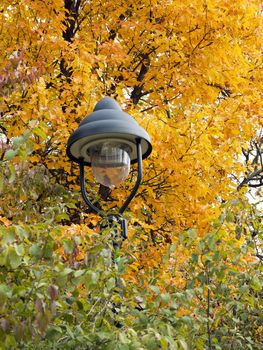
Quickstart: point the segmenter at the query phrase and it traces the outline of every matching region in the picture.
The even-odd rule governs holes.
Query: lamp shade
[[[137,140],[140,139],[142,152],[142,159],[146,158],[152,151],[152,147],[150,138],[147,132],[128,114],[122,111],[121,108],[116,101],[108,97],[105,97],[98,102],[95,107],[93,112],[81,121],[77,129],[73,132],[69,138],[67,146],[67,154],[70,159],[78,163],[82,162],[86,165],[90,166],[92,161],[91,158],[94,157],[94,149],[101,147],[105,142],[112,145],[120,145],[120,148],[125,150],[129,155],[131,163],[137,163],[137,153],[136,148]],[[113,162],[113,160],[108,161]]]

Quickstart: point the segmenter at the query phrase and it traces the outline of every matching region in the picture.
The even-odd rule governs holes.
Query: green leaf
[[[222,222],[220,220],[216,219],[213,223],[213,227],[216,229],[222,225]]]
[[[170,348],[168,346],[169,344],[165,337],[161,337],[160,339],[161,347],[162,350],[167,350]]]
[[[238,206],[240,202],[239,199],[236,198],[232,200],[232,205],[234,206]]]
[[[5,153],[5,157],[7,160],[11,160],[12,159],[17,155],[17,151],[10,149],[11,150],[7,150]]]
[[[41,247],[40,245],[35,243],[35,244],[32,245],[29,250],[29,254],[35,257],[40,257],[41,253]]]
[[[25,129],[25,132],[23,134],[23,138],[25,142],[28,140],[31,132],[28,128],[26,131]]]
[[[18,347],[16,346],[17,344],[15,337],[12,335],[10,335],[8,334],[5,339],[5,347],[2,349],[13,349]]]
[[[25,141],[23,136],[18,136],[20,137],[16,137],[12,139],[12,144],[15,149],[19,148],[19,146],[23,144]]]
[[[70,220],[69,216],[67,216],[69,215],[65,213],[62,213],[58,214],[55,218],[55,219],[57,222],[61,222],[63,220]]]
[[[78,307],[79,310],[83,310],[84,308],[83,303],[79,300],[77,300],[76,303]]]
[[[118,350],[129,350],[130,348],[128,344],[120,344],[119,343]]]
[[[168,293],[164,293],[160,295],[161,299],[164,303],[168,304],[170,300],[170,295]]]
[[[155,294],[159,295],[160,294],[160,290],[157,286],[151,285],[150,288]]]
[[[13,164],[11,163],[10,162],[9,167],[10,175],[8,181],[10,182],[8,183],[13,183],[16,177],[16,171]]]
[[[33,130],[34,134],[40,137],[44,140],[46,140],[47,136],[46,134],[42,129],[38,128],[34,128]]]
[[[129,344],[130,342],[130,341],[126,335],[125,333],[120,333],[119,336],[120,342],[123,344]]]
[[[61,271],[60,276],[62,276],[63,277],[68,275],[69,274],[74,271],[75,270],[73,270],[70,268],[65,268]]]
[[[72,254],[74,250],[75,245],[73,240],[65,240],[63,241],[63,245],[65,253],[66,254]]]
[[[77,209],[77,208],[76,204],[71,202],[72,203],[66,203],[66,207],[68,207],[70,209]]]
[[[63,332],[63,331],[60,327],[56,326],[51,326],[53,327],[50,327],[47,331],[45,338],[50,339],[48,340],[53,340],[54,338],[54,342],[56,340],[56,336],[62,334]]]
[[[15,236],[14,228],[13,227],[9,229],[3,236],[2,243],[5,244],[9,244],[15,241],[16,237]]]
[[[78,270],[74,272],[74,277],[76,278],[82,276],[84,274],[85,270]]]
[[[108,290],[109,290],[113,289],[116,285],[116,281],[114,277],[112,277],[107,281],[106,285]]]
[[[232,213],[229,211],[228,211],[226,216],[226,220],[229,224],[230,223],[234,221],[234,217],[233,213]]]
[[[8,256],[7,256],[9,264],[10,264],[11,268],[15,269],[21,265],[22,261],[21,257],[18,255],[14,247],[9,247],[8,250]]]
[[[223,280],[225,276],[225,271],[222,267],[221,269],[216,271],[216,274],[219,280],[222,281],[223,281]]]
[[[28,238],[29,235],[27,230],[23,227],[18,225],[15,226],[15,231],[17,235],[18,235],[21,240],[25,238]]]
[[[9,298],[12,296],[12,289],[8,286],[4,284],[0,284],[0,301],[1,305]]]
[[[26,144],[26,146],[25,150],[28,155],[32,153],[34,150],[34,143],[30,141],[29,140]]]
[[[175,251],[177,248],[177,244],[171,244],[169,248],[169,252],[171,253]]]
[[[44,252],[43,257],[47,259],[51,259],[53,254],[54,243],[52,242],[48,242],[44,247]]]
[[[4,249],[0,254],[0,266],[5,266],[7,263],[8,250],[6,249]]]
[[[192,239],[193,241],[196,237],[196,230],[192,228],[193,229],[190,229],[187,231],[188,237]]]
[[[84,281],[83,281],[86,287],[88,288],[92,286],[96,285],[99,279],[99,273],[97,273],[93,271],[87,271],[87,273],[86,273]]]
[[[189,350],[189,348],[185,340],[183,339],[179,339],[179,341],[178,341],[181,346],[183,350]]]
[[[16,246],[15,245],[15,250],[17,254],[17,255],[22,256],[25,254],[25,249],[23,244],[21,244]]]
[[[147,350],[155,350],[155,349],[157,350],[159,347],[158,343],[157,343],[155,338],[157,337],[153,337],[151,334],[147,334],[143,336],[142,339],[143,344],[145,345]]]
[[[252,279],[251,284],[252,289],[256,291],[261,291],[261,287],[262,289],[261,283],[258,277],[256,276],[255,275]]]
[[[191,261],[194,263],[198,263],[198,254],[195,254],[195,253],[191,255]]]

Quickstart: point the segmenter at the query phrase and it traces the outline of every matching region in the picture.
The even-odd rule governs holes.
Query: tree
[[[11,348],[20,343],[29,346],[35,336],[43,339],[43,349],[56,342],[56,346],[81,347],[85,340],[91,346],[115,348],[118,339],[125,349],[135,347],[158,348],[260,348],[260,292],[262,268],[260,264],[262,227],[259,213],[246,199],[247,186],[262,186],[262,73],[262,6],[258,0],[230,3],[226,1],[165,1],[109,1],[63,0],[3,1],[0,6],[1,39],[0,72],[1,100],[0,143],[1,171],[0,175],[2,238],[1,256],[2,334],[3,348]],[[78,171],[65,155],[65,145],[69,135],[100,98],[106,95],[113,97],[146,128],[153,140],[154,151],[144,170],[144,182],[127,215],[129,219],[129,241],[124,243],[119,271],[113,271],[107,260],[109,229],[98,235],[97,228],[98,218],[86,209],[79,195],[77,181]],[[134,177],[132,172],[129,182],[112,192],[92,187],[91,192],[95,202],[102,193],[102,204],[112,209],[123,201]],[[114,313],[108,305],[120,303],[113,284],[117,272],[125,281],[123,310]],[[136,313],[135,295],[140,295],[147,309]],[[233,324],[230,315],[223,312],[225,305],[237,316]],[[220,285],[227,280],[227,299]],[[95,318],[94,336],[87,330]],[[157,333],[155,346],[151,341],[153,329]],[[159,308],[164,305],[167,312],[158,316]],[[239,313],[242,306],[247,310],[247,318]],[[116,321],[126,326],[118,330]],[[189,329],[194,329],[191,338],[187,337]],[[193,312],[193,299],[199,307]],[[96,298],[106,284],[106,290]],[[174,318],[176,302],[179,306]],[[154,303],[152,293],[158,296]],[[229,260],[224,254],[225,245]]]

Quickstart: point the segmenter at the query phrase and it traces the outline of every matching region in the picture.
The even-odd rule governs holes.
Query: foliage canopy
[[[246,195],[250,188],[254,197],[259,198],[263,181],[262,90],[262,3],[257,0],[222,1],[132,0],[99,1],[79,0],[2,0],[0,7],[0,133],[0,238],[0,349],[217,349],[261,349],[263,344],[262,293],[262,212],[255,201],[251,204]],[[78,169],[66,158],[65,147],[68,136],[102,96],[111,96],[147,130],[153,141],[153,154],[144,164],[144,181],[126,216],[129,220],[129,238],[115,254],[117,266],[113,266],[111,228],[106,226],[100,233],[98,225],[100,219],[86,208],[80,197],[78,182]],[[93,200],[101,203],[111,211],[124,201],[136,175],[133,168],[130,178],[123,186],[111,191],[94,184],[90,173],[87,182]]]

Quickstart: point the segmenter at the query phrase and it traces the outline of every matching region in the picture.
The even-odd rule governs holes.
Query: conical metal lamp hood
[[[137,123],[135,119],[128,114],[124,112],[115,100],[108,97],[105,97],[98,102],[95,107],[93,112],[81,121],[78,128],[70,135],[67,145],[67,154],[70,159],[78,163],[84,161],[84,165],[91,165],[90,156],[88,151],[91,146],[99,142],[106,141],[118,141],[128,145],[131,150],[130,155],[131,159],[131,163],[137,163],[136,143],[139,138],[141,141],[142,155],[142,159],[148,157],[152,150],[152,147],[150,137],[146,131]]]

